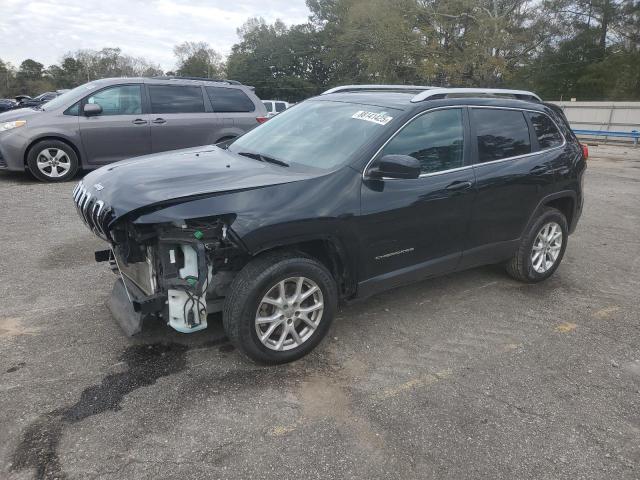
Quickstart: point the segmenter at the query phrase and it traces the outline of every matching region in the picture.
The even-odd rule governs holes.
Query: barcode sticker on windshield
[[[383,112],[379,113],[363,111],[357,111],[351,118],[363,120],[375,123],[381,125],[385,125],[390,122],[394,118]]]

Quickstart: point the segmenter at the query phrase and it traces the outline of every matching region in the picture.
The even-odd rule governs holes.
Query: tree
[[[174,54],[178,61],[176,72],[179,76],[206,77],[207,78],[220,78],[224,76],[224,67],[221,55],[213,49],[205,42],[191,42],[187,41],[174,47]]]
[[[227,62],[227,70],[230,78],[255,86],[257,94],[262,98],[273,98],[291,101],[298,101],[318,93],[328,82],[328,72],[321,58],[322,45],[318,34],[312,25],[308,24],[297,25],[290,28],[280,21],[268,26],[262,18],[251,18],[237,31],[242,41],[233,47]]]
[[[32,81],[39,80],[42,78],[44,67],[44,65],[31,59],[25,59],[20,65],[17,75],[18,79],[22,81]]]

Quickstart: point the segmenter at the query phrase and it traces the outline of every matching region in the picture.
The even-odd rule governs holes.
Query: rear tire
[[[32,175],[37,179],[44,182],[61,182],[66,181],[74,177],[78,170],[79,166],[78,158],[74,150],[67,144],[61,141],[52,139],[41,141],[32,146],[28,153],[27,164]]]
[[[528,229],[522,238],[519,247],[512,259],[507,263],[506,267],[508,274],[517,280],[527,283],[537,283],[550,277],[558,267],[563,257],[566,248],[568,236],[568,225],[565,216],[555,208],[547,207]]]
[[[314,259],[299,253],[275,252],[257,257],[246,265],[238,274],[232,283],[225,301],[223,312],[223,324],[230,341],[247,356],[258,363],[269,364],[281,364],[301,358],[316,347],[328,331],[337,309],[337,289],[333,277],[325,267]]]

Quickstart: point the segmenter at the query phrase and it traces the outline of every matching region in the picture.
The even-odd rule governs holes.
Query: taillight
[[[260,124],[265,123],[268,119],[268,117],[256,117],[257,122]]]
[[[581,144],[582,151],[584,159],[587,160],[589,156],[589,150],[587,145],[585,144]]]

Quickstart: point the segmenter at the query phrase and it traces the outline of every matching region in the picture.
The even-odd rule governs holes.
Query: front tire
[[[281,364],[301,358],[315,348],[326,334],[335,315],[337,304],[337,288],[332,275],[322,264],[304,254],[277,252],[258,257],[246,265],[237,275],[231,285],[229,294],[225,300],[223,315],[223,324],[230,341],[247,356],[258,363],[269,364]]]
[[[566,248],[568,236],[568,225],[565,216],[555,208],[547,207],[528,229],[522,238],[518,249],[513,257],[506,265],[507,271],[514,279],[527,283],[535,283],[540,282],[550,277],[558,267],[563,257]]]
[[[67,144],[58,140],[44,140],[35,144],[29,151],[27,159],[27,164],[32,175],[39,180],[45,182],[62,182],[73,178],[77,171],[79,166],[78,158],[74,150]]]

